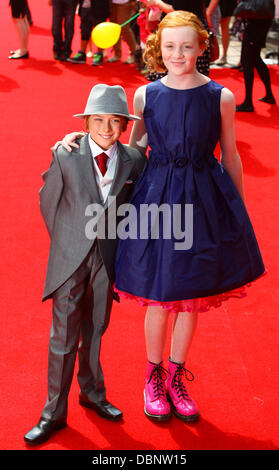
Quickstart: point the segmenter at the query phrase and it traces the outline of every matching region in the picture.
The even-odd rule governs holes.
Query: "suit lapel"
[[[79,143],[80,162],[79,169],[81,174],[82,180],[87,187],[94,201],[104,206],[105,210],[108,205],[108,197],[104,205],[99,193],[94,171],[91,151],[88,140],[88,134],[87,136],[82,137]],[[117,161],[115,171],[115,176],[110,189],[109,196],[117,196],[128,178],[134,161],[132,160],[122,144],[118,141],[117,146]]]
[[[88,140],[88,134],[81,138],[79,143],[80,149],[79,148],[80,156],[80,163],[79,167],[81,174],[83,180],[93,198],[94,202],[98,203],[103,205],[99,192],[96,180],[95,175],[93,164],[91,151]]]

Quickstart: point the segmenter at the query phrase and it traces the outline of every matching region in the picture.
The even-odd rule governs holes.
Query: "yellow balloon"
[[[93,30],[92,35],[92,40],[97,47],[104,49],[109,48],[116,44],[120,37],[121,31],[121,25],[111,22],[102,22],[96,26]]]

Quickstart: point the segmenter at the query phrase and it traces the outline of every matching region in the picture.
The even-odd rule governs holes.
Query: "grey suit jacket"
[[[51,239],[46,278],[42,301],[51,297],[54,291],[62,285],[78,268],[89,252],[94,242],[94,237],[89,239],[86,235],[85,228],[89,220],[85,213],[86,208],[91,204],[96,203],[102,205],[94,173],[91,152],[88,141],[88,134],[80,139],[79,148],[69,152],[61,146],[53,153],[53,159],[49,169],[42,175],[44,184],[39,193],[40,199],[40,208]],[[144,169],[147,159],[137,150],[118,142],[118,158],[114,178],[109,195],[116,197],[116,209],[121,204],[128,202],[140,173]],[[114,262],[117,239],[104,239],[98,238],[99,249],[112,286],[114,282]],[[105,211],[103,216],[107,217],[107,202],[104,206]],[[113,292],[114,298],[118,300],[118,296]]]

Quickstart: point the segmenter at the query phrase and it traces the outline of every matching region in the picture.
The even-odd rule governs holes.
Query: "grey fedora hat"
[[[116,85],[112,86],[105,84],[96,84],[92,89],[89,95],[84,113],[80,114],[75,114],[74,116],[82,119],[87,116],[94,114],[109,114],[120,115],[125,117],[129,120],[138,120],[142,118],[134,115],[129,114],[126,94],[124,90],[120,85]]]

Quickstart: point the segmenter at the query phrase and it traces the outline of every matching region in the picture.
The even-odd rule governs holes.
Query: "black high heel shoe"
[[[260,101],[270,104],[276,104],[276,101],[274,97],[273,96],[271,97],[267,97],[259,98],[259,102]]]

